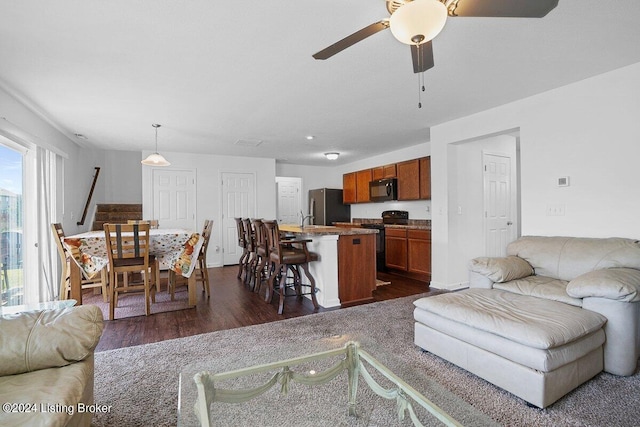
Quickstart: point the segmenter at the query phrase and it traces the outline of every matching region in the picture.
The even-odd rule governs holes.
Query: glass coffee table
[[[345,336],[334,336],[300,346],[265,346],[245,354],[231,354],[187,365],[181,370],[178,407],[178,426],[246,426],[332,426],[458,426],[462,425],[497,426],[493,420],[414,367],[403,362],[400,352],[393,354],[377,349],[361,337]]]

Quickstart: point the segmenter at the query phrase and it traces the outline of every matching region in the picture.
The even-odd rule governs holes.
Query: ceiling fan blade
[[[459,0],[456,7],[450,12],[450,16],[478,17],[513,17],[540,18],[545,16],[558,5],[559,0]]]
[[[434,60],[433,55],[432,42],[430,41],[417,46],[415,45],[410,45],[413,63],[414,73],[418,73],[426,71],[434,66]]]
[[[332,56],[370,36],[389,27],[388,19],[385,19],[367,26],[324,49],[312,55],[314,59],[321,60],[327,59]]]

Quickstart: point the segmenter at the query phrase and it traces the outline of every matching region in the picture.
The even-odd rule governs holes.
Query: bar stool
[[[318,261],[318,254],[308,251],[307,243],[312,241],[308,239],[281,239],[277,221],[262,221],[267,230],[267,241],[269,252],[269,260],[274,266],[268,280],[268,290],[264,301],[271,302],[274,292],[280,295],[278,314],[283,314],[284,300],[287,288],[295,288],[297,297],[301,299],[303,295],[311,295],[312,302],[316,310],[319,306],[316,297],[316,291],[315,281],[309,270],[308,262]],[[301,267],[310,284],[308,285],[302,283],[299,269]],[[288,270],[293,273],[293,283],[286,284]],[[277,277],[280,277],[278,289],[274,287],[274,282]],[[309,288],[309,292],[303,293],[301,289],[304,286]]]
[[[271,264],[269,261],[269,249],[267,239],[267,230],[262,219],[255,219],[252,221],[255,234],[256,265],[254,279],[254,292],[259,293],[263,280],[267,280],[269,275],[268,273],[271,269]]]
[[[242,218],[238,217],[234,218],[236,222],[237,232],[238,246],[242,249],[242,253],[239,259],[238,265],[239,265],[237,278],[240,279],[242,278],[242,274],[245,268],[245,264],[249,255],[248,252],[245,238],[244,225]]]
[[[249,218],[243,218],[242,221],[244,229],[244,238],[246,243],[246,247],[248,254],[244,264],[245,275],[243,283],[247,285],[251,286],[252,279],[255,273],[256,263],[257,258],[256,254],[255,243],[255,233],[253,229],[251,219]]]

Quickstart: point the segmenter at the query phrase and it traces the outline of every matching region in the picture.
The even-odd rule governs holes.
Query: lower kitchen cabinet
[[[385,263],[386,267],[406,271],[407,269],[407,240],[406,229],[401,229],[385,228]]]
[[[407,261],[408,271],[414,273],[429,275],[431,274],[431,234],[430,230],[411,230],[407,230],[407,249],[408,257]]]
[[[361,235],[340,235],[338,242],[338,270],[339,298],[342,306],[373,300],[372,292],[376,289],[376,246],[374,234],[363,234]]]
[[[431,231],[421,229],[385,228],[385,263],[390,272],[423,281],[430,281],[431,277]]]

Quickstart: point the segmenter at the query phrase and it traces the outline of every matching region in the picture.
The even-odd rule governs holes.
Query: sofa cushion
[[[509,244],[507,248],[507,254],[522,257],[536,270],[534,274],[569,281],[587,272],[600,269],[625,267],[630,268],[640,269],[640,241],[626,238],[588,238],[566,237],[525,236]]]
[[[625,268],[613,268],[609,269],[596,270],[582,275],[569,282],[566,290],[569,295],[576,298],[597,297],[627,302],[635,302],[640,301],[640,270]]]
[[[574,298],[567,294],[566,288],[568,282],[543,276],[530,276],[525,278],[514,280],[504,283],[496,283],[492,286],[496,289],[499,289],[523,295],[527,295],[565,303],[580,307],[582,304],[582,299],[578,298]]]
[[[522,278],[533,275],[534,271],[530,264],[523,259],[515,256],[509,256],[507,257],[481,257],[471,260],[469,267],[471,271],[478,273],[498,283]]]
[[[0,376],[19,374],[48,368],[65,366],[75,362],[83,360],[92,354],[99,341],[104,326],[102,312],[97,306],[88,305],[55,310],[45,310],[26,312],[0,317],[0,358],[3,362],[0,366]]]
[[[532,348],[549,349],[567,344],[586,336],[602,328],[607,319],[600,314],[559,302],[493,289],[467,289],[462,291],[443,294],[418,300],[413,304],[419,308],[453,321],[469,325],[483,331],[491,333]]]

